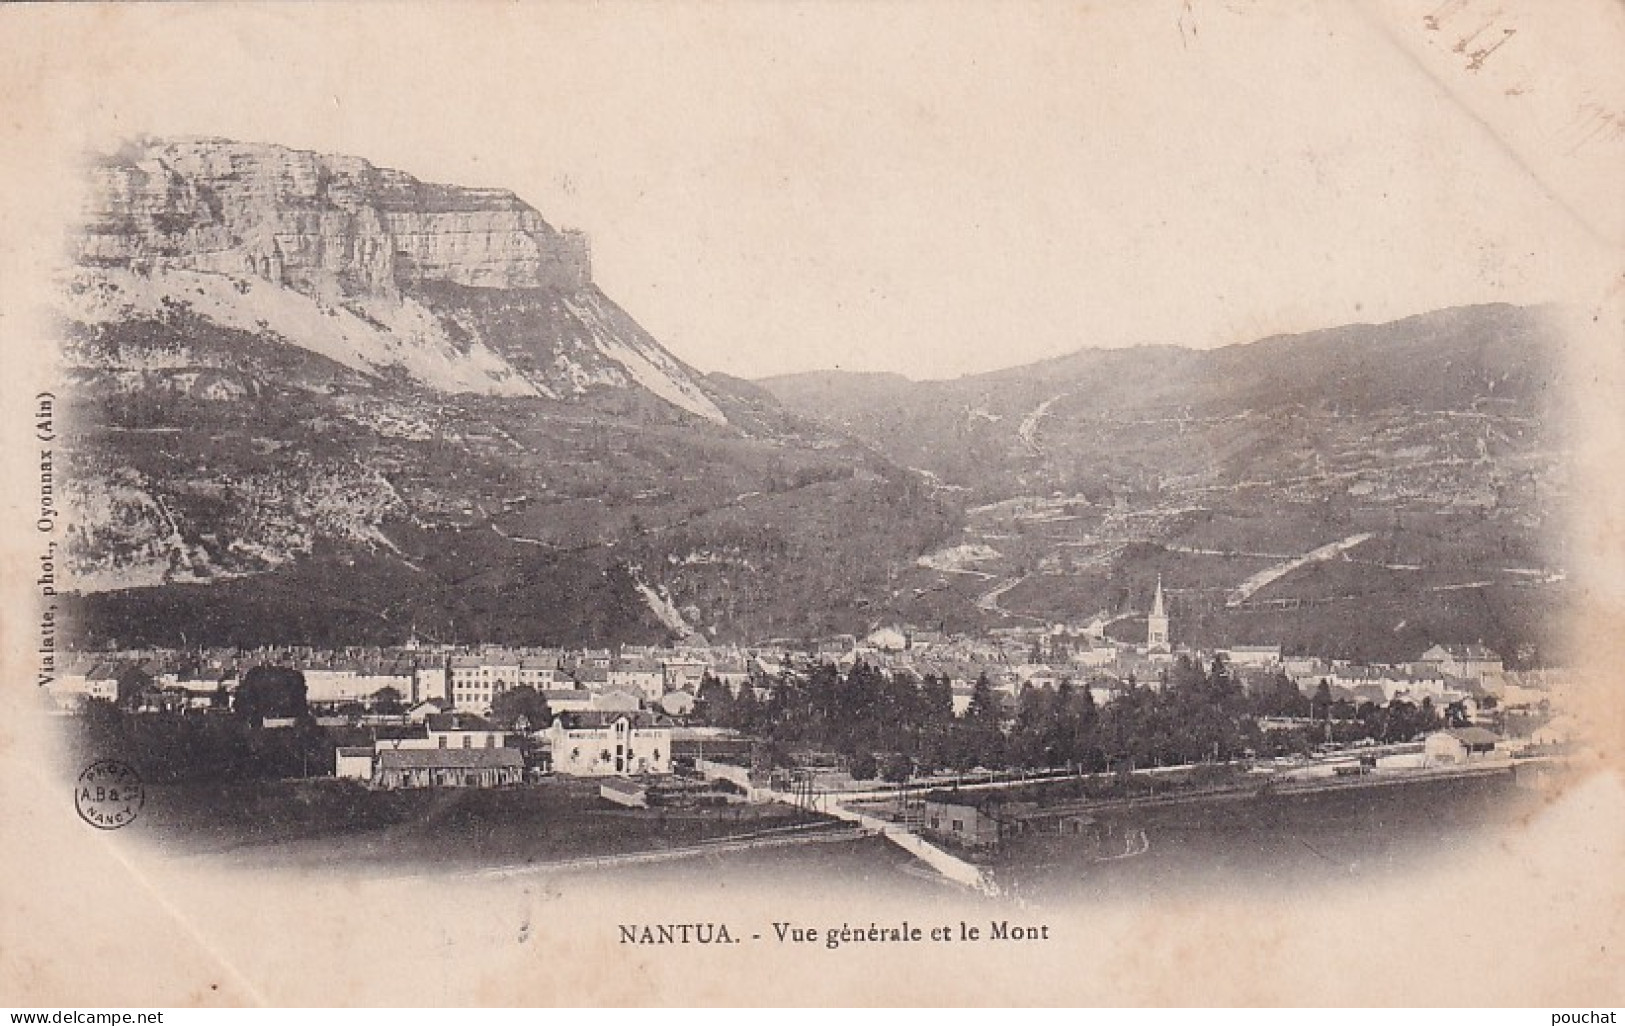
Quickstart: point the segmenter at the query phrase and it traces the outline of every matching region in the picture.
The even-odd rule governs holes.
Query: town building
[[[368,746],[340,746],[335,749],[335,777],[342,779],[353,779],[370,782],[373,775],[375,755],[375,748]]]
[[[666,659],[662,665],[664,680],[664,690],[669,691],[681,690],[688,691],[697,691],[700,685],[708,665],[702,660],[684,658]]]
[[[1021,829],[1019,813],[1034,809],[1033,803],[1009,803],[996,793],[986,792],[975,794],[957,791],[933,791],[923,798],[921,828],[923,833],[962,848],[981,850],[997,847],[1003,839]]]
[[[1500,738],[1491,731],[1478,727],[1467,727],[1437,731],[1425,737],[1423,753],[1426,765],[1435,766],[1471,765],[1506,757],[1506,753],[1499,751]]]
[[[379,751],[376,757],[375,786],[385,789],[451,787],[494,787],[522,783],[525,763],[515,748],[488,748],[409,749]]]
[[[558,715],[544,735],[551,747],[553,772],[573,776],[623,776],[671,773],[671,727],[657,724],[653,717],[644,713],[579,712]]]
[[[1281,661],[1281,645],[1264,645],[1248,644],[1233,646],[1218,650],[1231,666],[1239,668],[1264,668],[1278,665]]]
[[[1496,694],[1501,690],[1505,672],[1502,658],[1495,652],[1481,645],[1435,645],[1422,654],[1421,661],[1434,664],[1444,676],[1474,682],[1478,687]]]
[[[393,689],[402,700],[410,700],[414,692],[414,665],[405,659],[366,659],[341,656],[323,661],[309,661],[298,667],[305,681],[307,702],[313,704],[335,704],[366,701],[385,688]]]
[[[622,658],[607,671],[606,689],[628,692],[637,696],[644,702],[651,704],[659,701],[662,695],[668,690],[667,683],[667,675],[663,667],[655,661],[641,658]]]

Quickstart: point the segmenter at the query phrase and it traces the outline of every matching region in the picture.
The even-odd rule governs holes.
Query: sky
[[[1160,0],[1092,4],[846,3],[135,6],[31,13],[27,24],[56,33],[21,71],[42,101],[13,109],[13,128],[44,128],[55,142],[99,147],[127,134],[208,134],[358,155],[431,181],[511,188],[557,225],[590,233],[597,282],[678,356],[698,368],[749,377],[831,368],[939,378],[1022,364],[1088,347],[1164,343],[1208,347],[1356,321],[1382,321],[1457,303],[1560,299],[1581,269],[1618,268],[1625,200],[1616,178],[1625,146],[1625,76],[1615,59],[1625,13],[1607,0],[1339,4],[1232,0]]]

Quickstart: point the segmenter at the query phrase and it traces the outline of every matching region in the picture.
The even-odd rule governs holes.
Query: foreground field
[[[730,807],[698,810],[624,809],[600,799],[596,783],[556,779],[535,785],[498,790],[374,791],[337,781],[284,781],[222,785],[180,785],[149,788],[148,803],[132,832],[181,855],[224,856],[233,861],[345,867],[373,872],[435,864],[452,872],[669,850],[733,837],[770,835],[788,828],[821,829],[823,820],[782,805]]]
[[[1509,773],[1411,782],[1391,787],[1336,787],[1310,792],[1215,796],[1212,800],[1094,809],[1091,814],[1118,835],[1143,831],[1148,846],[1142,855],[1100,862],[1073,838],[1035,832],[1015,839],[1000,856],[993,872],[1011,894],[1032,900],[1075,900],[1113,896],[1144,896],[1210,889],[1295,888],[1336,882],[1359,886],[1402,872],[1414,872],[1497,841],[1498,837],[1546,800],[1534,792],[1518,789]]]

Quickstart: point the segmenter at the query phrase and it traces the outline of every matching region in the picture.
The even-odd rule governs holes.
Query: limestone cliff
[[[75,240],[78,269],[69,290],[68,319],[84,323],[118,323],[179,304],[215,324],[299,346],[370,376],[397,370],[436,390],[572,400],[608,393],[636,392],[718,425],[728,422],[704,379],[671,355],[592,284],[588,239],[580,232],[558,230],[510,191],[426,183],[361,159],[210,138],[142,139],[94,161],[82,227]]]
[[[509,191],[425,184],[402,172],[377,168],[363,159],[215,139],[177,139],[141,142],[97,163],[79,253],[81,262],[254,275],[313,294],[387,293],[416,282],[446,281],[471,287],[579,289],[591,280],[587,241],[582,233],[557,230]]]

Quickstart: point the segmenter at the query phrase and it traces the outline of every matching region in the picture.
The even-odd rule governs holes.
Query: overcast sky
[[[225,9],[198,6],[101,9],[93,25],[73,13],[81,44],[35,70],[59,122],[92,142],[140,132],[213,134],[358,155],[430,180],[512,188],[554,223],[591,233],[597,281],[677,355],[703,370],[750,376],[832,367],[941,377],[1023,363],[1086,347],[1168,342],[1203,347],[1471,302],[1556,299],[1580,268],[1618,257],[1624,188],[1598,172],[1621,168],[1621,7],[1610,2],[1384,5],[1148,0],[1094,5],[801,4],[488,6]]]

